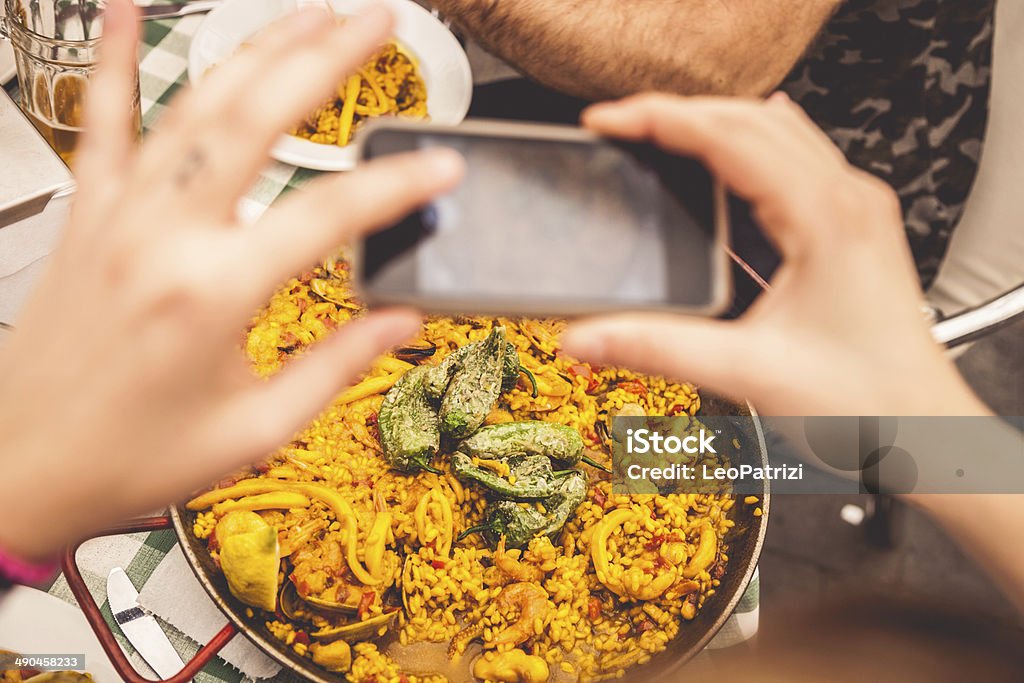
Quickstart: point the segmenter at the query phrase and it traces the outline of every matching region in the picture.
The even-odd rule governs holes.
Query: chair
[[[1024,118],[1024,3],[1018,0],[1000,0],[997,5],[989,124],[978,174],[962,219],[953,236],[948,254],[935,282],[927,294],[936,321],[932,329],[935,340],[956,352],[973,342],[1024,317],[1024,201],[1020,196],[1024,175],[1024,132],[1019,125]],[[895,543],[894,529],[898,526],[899,504],[890,496],[876,496],[869,500],[863,525],[866,537],[875,546],[892,547]]]
[[[980,338],[1024,316],[1024,203],[1020,195],[1024,174],[1024,132],[1019,127],[1024,115],[1024,3],[1014,0],[1001,0],[996,6],[993,70],[989,125],[978,175],[960,224],[954,233],[947,257],[927,297],[940,318],[933,330],[938,341],[952,348]]]

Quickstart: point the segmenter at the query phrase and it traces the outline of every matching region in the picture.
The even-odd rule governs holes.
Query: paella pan
[[[616,415],[676,415],[686,418],[744,412],[739,406],[704,395],[691,385],[583,363],[563,355],[557,343],[562,321],[460,317],[428,319],[418,339],[378,360],[364,378],[265,464],[223,482],[172,510],[175,529],[194,571],[220,608],[254,642],[287,667],[314,681],[574,681],[650,677],[673,671],[705,645],[733,610],[753,572],[767,522],[768,488],[758,496],[661,492],[642,496],[615,494],[607,474]],[[285,284],[253,321],[245,348],[257,372],[270,375],[340,324],[361,314],[344,261],[332,261]],[[757,430],[736,441],[731,462],[764,465],[764,441]]]

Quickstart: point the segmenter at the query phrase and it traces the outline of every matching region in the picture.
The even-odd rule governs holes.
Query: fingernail
[[[125,0],[114,0],[105,6],[103,18],[104,24],[107,29],[119,30],[128,23],[130,12]]]
[[[620,101],[607,102],[594,105],[584,111],[582,118],[582,123],[586,126],[601,126],[614,125],[628,115],[628,109],[624,102]]]
[[[391,309],[377,313],[376,318],[382,327],[381,331],[386,340],[401,342],[413,336],[418,333],[422,322],[420,315],[412,309]]]
[[[356,16],[364,26],[375,26],[380,24],[382,28],[390,29],[393,22],[393,14],[387,7],[382,4],[373,4],[359,12]]]
[[[446,177],[461,176],[464,172],[466,162],[463,156],[455,150],[448,148],[440,147],[426,150],[421,153],[423,163],[427,172],[435,176]]]
[[[773,103],[786,103],[791,101],[787,93],[784,91],[779,90],[772,93],[768,98],[768,102]]]
[[[604,354],[606,345],[602,337],[597,334],[583,330],[577,330],[571,327],[562,334],[562,345],[566,352],[580,359],[601,360]]]
[[[293,30],[298,34],[312,33],[322,29],[327,25],[333,21],[333,15],[323,7],[311,6],[305,6],[291,16],[288,22],[289,28]]]
[[[611,101],[607,102],[603,102],[591,105],[586,109],[584,110],[583,115],[585,117],[593,115],[602,115],[614,111],[622,106],[621,101]]]

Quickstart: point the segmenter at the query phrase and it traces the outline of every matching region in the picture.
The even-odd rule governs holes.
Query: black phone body
[[[425,311],[450,314],[492,314],[566,317],[621,310],[670,310],[712,315],[724,310],[731,291],[726,249],[728,226],[725,192],[703,165],[692,159],[670,156],[647,145],[612,142],[572,127],[481,121],[467,122],[456,128],[388,120],[367,128],[359,143],[359,160],[433,147],[449,147],[466,158],[466,177],[459,187],[395,224],[366,238],[355,249],[353,267],[360,290],[369,305],[412,305]]]

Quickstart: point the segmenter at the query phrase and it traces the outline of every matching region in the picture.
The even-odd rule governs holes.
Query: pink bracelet
[[[53,560],[37,563],[30,562],[17,557],[0,548],[0,587],[4,584],[38,585],[44,583],[53,577],[59,570],[59,561]]]

